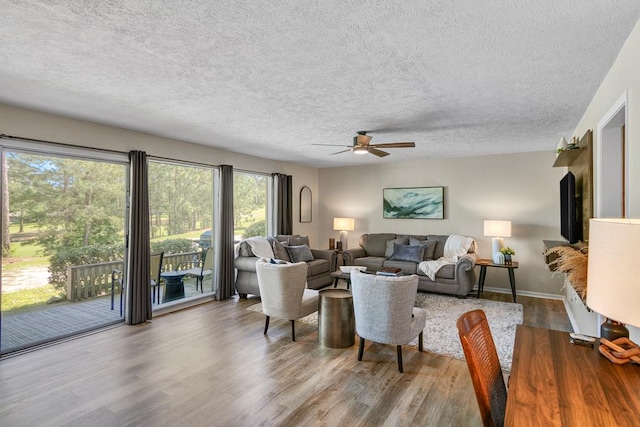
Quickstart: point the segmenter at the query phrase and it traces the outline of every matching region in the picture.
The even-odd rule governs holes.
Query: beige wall
[[[607,75],[601,84],[575,130],[574,135],[581,136],[589,129],[594,130],[594,164],[597,160],[596,155],[599,142],[596,130],[599,122],[607,113],[620,97],[628,93],[627,116],[628,120],[626,130],[629,155],[627,160],[629,171],[629,185],[627,189],[630,205],[629,217],[640,218],[640,20],[632,31]]]
[[[81,146],[119,151],[125,153],[131,150],[144,150],[148,155],[183,161],[188,161],[213,165],[229,164],[239,169],[268,173],[285,173],[293,176],[294,217],[294,232],[310,236],[311,241],[317,241],[316,230],[316,223],[304,224],[299,223],[299,189],[304,185],[310,186],[314,195],[313,215],[317,218],[318,169],[240,154],[205,146],[131,131],[123,129],[39,112],[31,110],[0,104],[0,133],[25,138],[38,139]]]
[[[461,234],[470,236],[477,240],[481,257],[491,258],[491,237],[483,237],[483,220],[488,219],[512,220],[513,236],[505,239],[505,244],[516,249],[515,259],[521,263],[516,278],[518,290],[547,294],[560,294],[561,280],[551,277],[542,257],[544,239],[559,240],[559,182],[565,172],[564,168],[552,168],[555,157],[553,151],[505,155],[419,161],[368,166],[321,169],[319,173],[321,194],[319,234],[323,247],[327,247],[330,236],[337,238],[339,233],[332,230],[332,218],[338,216],[356,218],[356,230],[349,233],[349,247],[357,247],[360,234],[370,232],[386,232],[424,234]],[[382,189],[388,187],[417,187],[422,186],[445,186],[445,220],[382,219]],[[508,288],[508,277],[506,271],[489,269],[485,286]]]
[[[588,129],[594,129],[594,163],[597,163],[597,148],[600,143],[596,130],[599,122],[605,116],[620,97],[627,93],[627,107],[626,139],[628,150],[627,164],[629,176],[627,191],[627,196],[629,200],[629,211],[627,216],[633,218],[640,218],[640,20],[632,31],[607,75],[601,84],[575,130],[574,135],[582,135]],[[637,342],[640,340],[640,328],[630,328],[631,338]],[[598,179],[596,174],[593,179]]]

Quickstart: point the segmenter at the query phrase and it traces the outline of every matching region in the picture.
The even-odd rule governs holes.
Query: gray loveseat
[[[260,296],[255,265],[258,258],[253,253],[249,244],[242,240],[239,244],[236,257],[234,260],[234,266],[237,271],[235,286],[237,292],[241,297],[245,297],[249,294]],[[336,252],[329,250],[309,249],[314,259],[306,261],[308,266],[307,277],[307,287],[311,289],[319,289],[332,283],[333,279],[330,275],[336,268]],[[274,251],[275,258],[287,261],[292,261],[285,247],[292,246],[309,245],[309,241],[307,236],[294,235],[276,235],[278,236],[268,238]]]
[[[463,297],[470,293],[476,281],[476,277],[474,268],[479,257],[476,252],[476,245],[472,244],[468,253],[459,258],[456,264],[443,266],[437,273],[434,282],[417,268],[418,262],[392,260],[388,259],[394,247],[393,243],[400,245],[425,245],[422,260],[436,260],[443,256],[445,243],[449,236],[443,235],[399,235],[391,233],[374,233],[361,235],[359,243],[360,247],[355,249],[349,249],[342,252],[343,261],[344,265],[351,265],[366,266],[369,271],[377,271],[384,267],[393,267],[400,268],[404,274],[417,274],[419,278],[418,289],[431,292],[451,294]]]

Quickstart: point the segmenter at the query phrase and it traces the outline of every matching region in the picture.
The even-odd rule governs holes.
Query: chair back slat
[[[483,310],[473,310],[462,315],[457,322],[460,339],[472,380],[484,426],[503,426],[506,408],[507,392],[498,356],[486,316]]]

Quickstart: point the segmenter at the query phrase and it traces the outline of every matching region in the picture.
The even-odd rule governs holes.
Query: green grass
[[[56,290],[53,286],[49,285],[47,286],[21,290],[2,294],[1,299],[2,312],[11,312],[27,311],[39,306],[46,304],[47,300],[53,296],[60,296],[60,291]]]

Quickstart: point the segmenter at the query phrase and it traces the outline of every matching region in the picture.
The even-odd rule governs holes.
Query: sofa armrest
[[[240,256],[235,258],[233,263],[235,268],[238,270],[256,272],[256,263],[259,258],[257,257],[246,257]]]
[[[468,253],[460,257],[456,263],[455,270],[456,268],[456,273],[466,271],[473,270],[476,264],[480,257],[474,252],[471,253]]]
[[[347,249],[342,252],[342,256],[343,264],[346,266],[350,265],[354,265],[354,260],[357,258],[365,257],[366,253],[362,247],[354,249]]]
[[[331,250],[311,249],[312,254],[315,259],[324,259],[329,261],[331,271],[335,271],[337,269],[336,265],[337,259],[336,253]]]

